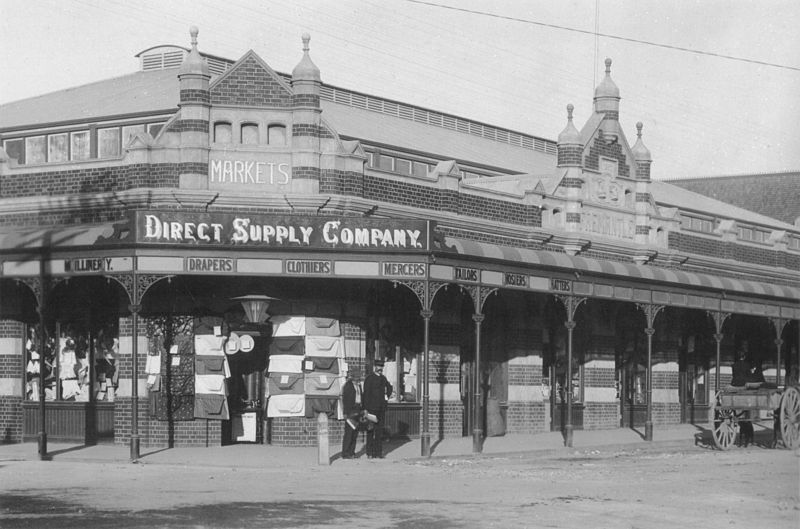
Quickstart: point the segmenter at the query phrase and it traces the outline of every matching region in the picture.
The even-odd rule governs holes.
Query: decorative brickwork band
[[[320,128],[317,124],[296,123],[292,125],[292,137],[312,137],[316,138],[320,137]]]
[[[180,103],[183,104],[194,103],[198,103],[207,105],[210,104],[210,95],[207,90],[189,89],[182,89],[180,92]]]
[[[638,191],[635,195],[635,201],[638,202],[650,202],[650,196],[652,196],[648,193],[638,193]]]
[[[580,146],[558,146],[557,166],[580,166],[582,162],[582,152],[583,148]]]
[[[638,179],[650,180],[650,165],[649,161],[644,163],[636,163],[637,170],[636,170]]]
[[[292,167],[292,177],[295,179],[301,179],[320,180],[320,169],[317,167],[301,166],[303,167]]]
[[[574,188],[578,189],[582,188],[583,183],[581,179],[573,178],[564,178],[561,182],[561,187],[566,188]]]
[[[650,229],[650,227],[646,225],[637,225],[635,231],[637,235],[649,235]]]
[[[320,108],[320,96],[313,94],[293,94],[292,99],[292,103],[294,107],[307,107]]]
[[[581,214],[579,213],[567,212],[566,215],[566,222],[569,223],[580,223],[581,221]]]
[[[171,125],[169,130],[173,132],[199,132],[208,133],[209,129],[209,120],[184,119],[177,120]]]
[[[208,164],[200,162],[184,162],[179,164],[179,170],[180,174],[208,174]]]

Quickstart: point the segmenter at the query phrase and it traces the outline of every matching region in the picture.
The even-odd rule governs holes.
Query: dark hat
[[[380,359],[376,359],[374,362],[374,366],[377,367],[383,367],[385,363],[384,360]]]

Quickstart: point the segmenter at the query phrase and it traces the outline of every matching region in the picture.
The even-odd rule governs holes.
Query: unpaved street
[[[797,452],[759,447],[721,452],[702,447],[674,449],[653,447],[646,449],[570,450],[514,456],[397,461],[375,460],[336,461],[332,466],[270,469],[234,468],[222,466],[180,466],[156,464],[115,464],[84,462],[5,462],[0,470],[0,526],[4,528],[74,527],[157,528],[270,528],[274,527],[423,528],[471,527],[646,528],[672,528],[679,527],[796,529],[800,524],[800,458]]]

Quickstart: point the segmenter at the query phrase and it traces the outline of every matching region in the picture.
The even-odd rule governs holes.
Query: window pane
[[[48,135],[48,162],[62,162],[68,160],[67,137],[67,133],[62,134]]]
[[[45,136],[34,137],[26,138],[26,163],[31,164],[46,163],[46,147]]]
[[[18,164],[25,164],[25,154],[24,143],[25,143],[23,139],[16,139],[14,140],[6,140],[4,143],[4,147],[6,152],[11,159],[16,159]]]
[[[268,128],[268,143],[271,145],[286,145],[286,128],[281,125],[273,125]]]
[[[80,132],[75,132],[71,133],[71,160],[85,160],[90,158],[90,136],[89,131],[82,131]]]
[[[395,169],[397,173],[407,174],[411,174],[411,162],[407,160],[401,159],[396,159]]]
[[[424,163],[418,162],[413,162],[413,173],[415,176],[419,176],[423,177],[428,175],[428,165]]]
[[[216,123],[214,127],[214,142],[219,143],[232,143],[232,128],[231,124],[227,123]]]
[[[247,145],[257,145],[259,142],[259,135],[258,126],[254,124],[245,124],[241,126],[241,143]]]
[[[394,158],[389,156],[382,155],[378,155],[379,157],[378,163],[378,167],[383,170],[390,171],[394,171]]]
[[[131,140],[136,133],[143,132],[145,131],[145,125],[134,125],[132,126],[127,126],[122,128],[122,144],[123,148],[128,146]]]
[[[98,129],[98,157],[101,158],[118,157],[120,154],[120,129],[115,127],[116,128]]]

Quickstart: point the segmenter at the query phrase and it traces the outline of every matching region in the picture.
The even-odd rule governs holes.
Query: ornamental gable
[[[250,107],[290,108],[292,104],[292,91],[289,85],[256,54],[251,50],[209,87],[212,105],[228,105]]]

